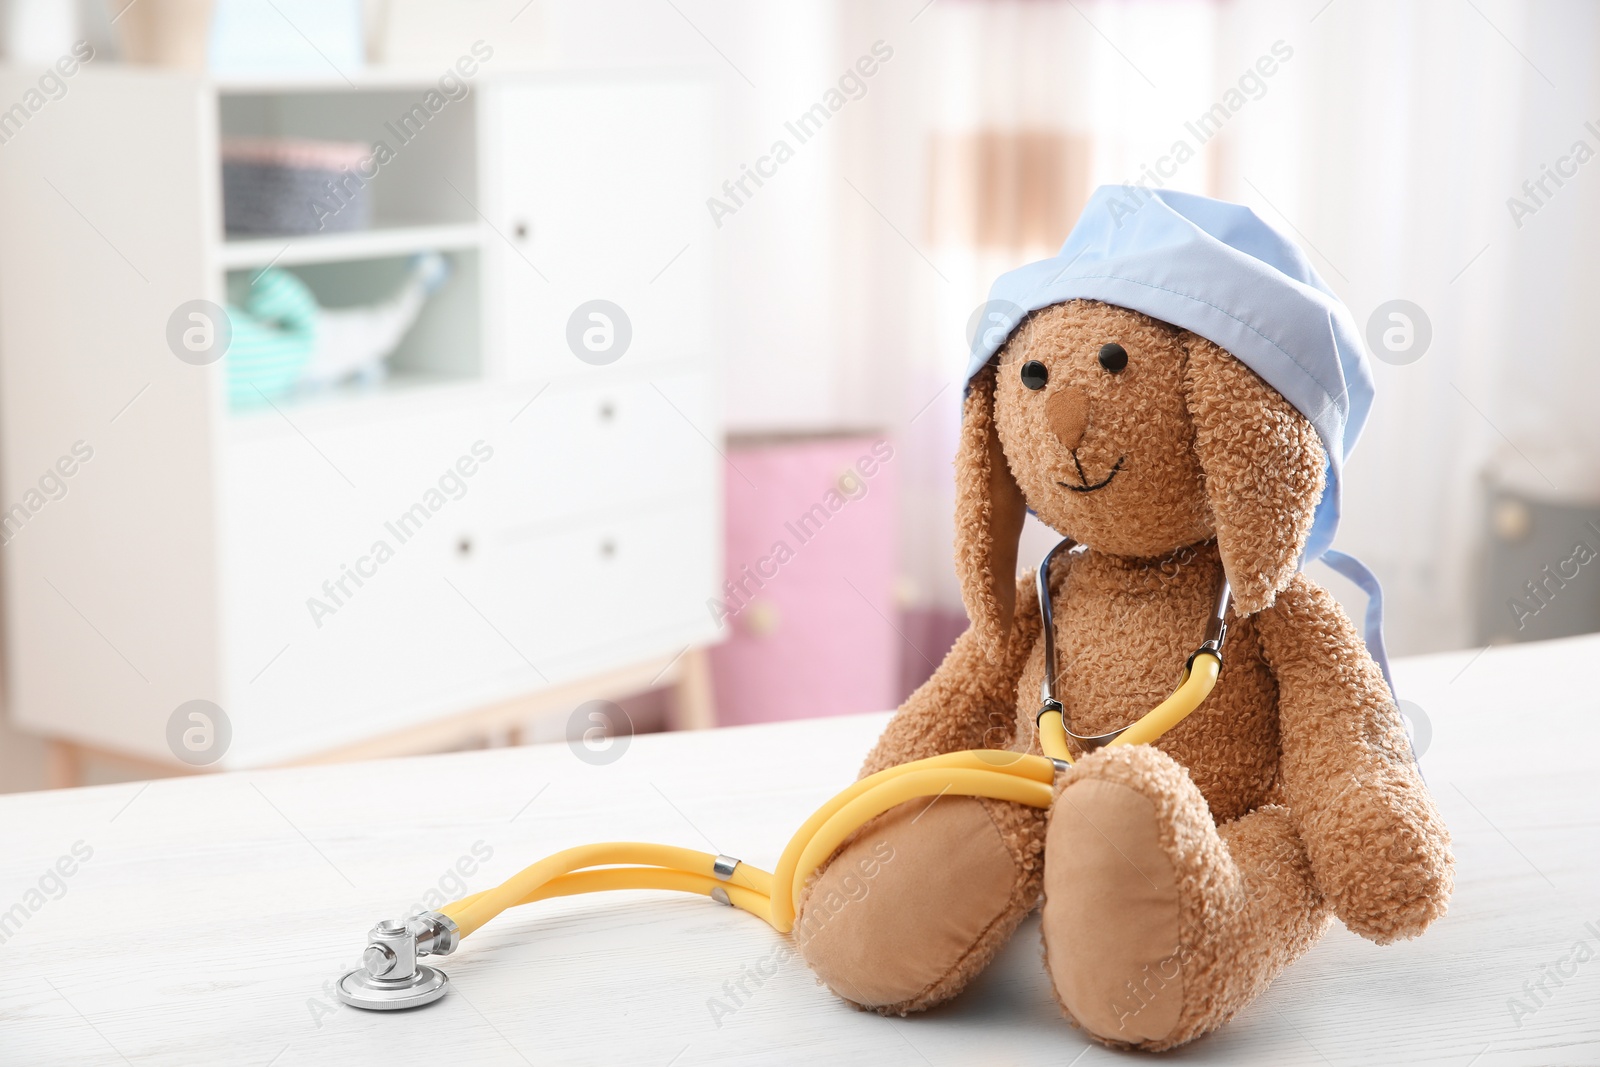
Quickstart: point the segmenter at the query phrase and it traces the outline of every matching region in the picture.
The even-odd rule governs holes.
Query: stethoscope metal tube
[[[1041,683],[1041,704],[1036,720],[1052,713],[1061,716],[1061,730],[1085,750],[1097,749],[1112,743],[1138,723],[1133,723],[1099,735],[1078,735],[1066,725],[1065,708],[1054,693],[1057,668],[1052,600],[1049,587],[1051,563],[1058,553],[1080,554],[1086,549],[1067,536],[1046,552],[1036,571],[1035,582],[1040,607],[1043,636],[1043,673]],[[1231,588],[1224,574],[1219,581],[1213,612],[1207,623],[1202,642],[1185,664],[1184,677],[1186,681],[1197,656],[1207,654],[1214,656],[1220,666],[1227,629],[1226,615],[1231,603]]]

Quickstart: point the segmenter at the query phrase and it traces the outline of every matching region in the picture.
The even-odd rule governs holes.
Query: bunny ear
[[[1195,451],[1205,475],[1206,493],[1216,532],[1221,560],[1232,588],[1236,612],[1246,616],[1271,605],[1295,573],[1325,484],[1327,456],[1311,423],[1249,367],[1213,342],[1186,331],[1183,337],[1186,360],[1184,391],[1195,433]]]
[[[1009,636],[1015,610],[1018,542],[1026,514],[1026,503],[1004,457],[994,418],[995,367],[991,365],[972,378],[965,403],[956,466],[956,502],[955,531],[956,566],[965,606],[981,642],[991,658],[1001,656]]]

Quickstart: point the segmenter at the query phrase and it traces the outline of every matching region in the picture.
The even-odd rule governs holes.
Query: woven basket
[[[371,155],[371,146],[362,143],[268,138],[226,139],[221,148],[225,230],[230,234],[291,235],[358,230],[370,226],[372,215],[371,183],[359,175],[359,165]]]

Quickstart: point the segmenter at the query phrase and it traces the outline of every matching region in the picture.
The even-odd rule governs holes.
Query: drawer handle
[[[601,421],[608,422],[613,420],[616,414],[616,408],[612,401],[607,400],[602,402],[599,408],[599,417]]]
[[[616,542],[612,538],[607,538],[600,542],[599,549],[601,556],[606,559],[610,559],[615,557],[617,550]]]

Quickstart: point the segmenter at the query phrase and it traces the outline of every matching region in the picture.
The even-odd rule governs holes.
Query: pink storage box
[[[785,720],[891,709],[898,703],[901,655],[894,590],[897,573],[897,465],[894,444],[882,436],[852,434],[730,441],[726,486],[726,580],[717,609],[729,637],[711,653],[719,723],[724,725]]]

